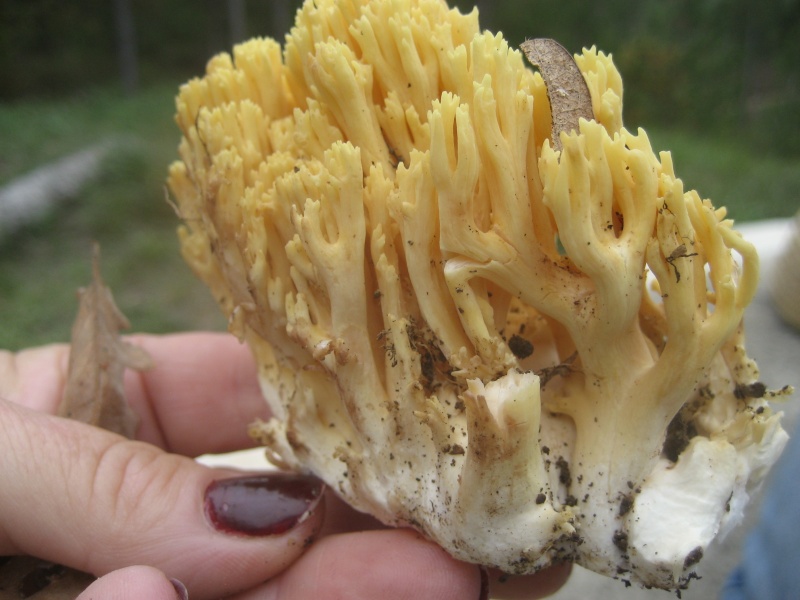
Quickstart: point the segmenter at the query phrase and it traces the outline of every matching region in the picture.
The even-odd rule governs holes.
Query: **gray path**
[[[119,140],[106,140],[63,158],[47,164],[19,177],[0,189],[0,238],[43,217],[59,202],[76,196],[83,188],[99,171],[102,162],[114,148],[119,146]]]

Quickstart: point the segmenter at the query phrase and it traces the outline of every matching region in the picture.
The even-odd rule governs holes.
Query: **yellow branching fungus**
[[[304,2],[283,48],[269,39],[254,39],[210,60],[206,75],[182,86],[177,102],[181,158],[170,170],[169,185],[185,224],[179,231],[184,255],[258,359],[264,393],[275,417],[252,428],[281,466],[317,473],[349,503],[389,524],[414,526],[459,558],[521,574],[567,559],[606,574],[664,588],[682,588],[711,539],[738,519],[750,491],[777,457],[787,438],[743,346],[742,315],[756,288],[758,261],[754,248],[732,229],[732,221],[676,178],[669,153],[654,154],[646,134],[622,128],[622,81],[610,57],[591,49],[574,57],[589,89],[592,116],[554,137],[546,82],[503,37],[479,30],[477,12],[464,15],[439,0],[316,0]]]

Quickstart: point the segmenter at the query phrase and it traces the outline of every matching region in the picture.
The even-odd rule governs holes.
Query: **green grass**
[[[38,166],[111,136],[134,136],[163,149],[174,148],[176,144],[176,129],[172,121],[174,93],[178,86],[160,86],[145,90],[133,97],[125,97],[113,88],[98,88],[64,100],[32,100],[0,106],[0,185]]]
[[[715,206],[727,206],[729,217],[739,222],[786,217],[790,217],[800,209],[800,156],[783,157],[777,154],[765,154],[733,140],[724,140],[696,136],[683,131],[647,130],[654,150],[668,149],[672,154],[676,175],[683,180],[685,189],[696,189],[701,197],[711,199]]]
[[[103,173],[78,196],[60,207],[50,217],[0,242],[0,347],[15,349],[35,344],[67,340],[76,309],[76,289],[89,282],[92,242],[99,241],[102,252],[102,271],[120,306],[137,331],[163,332],[200,328],[223,328],[224,322],[205,287],[198,283],[180,258],[175,230],[177,220],[164,199],[164,181],[168,163],[175,158],[179,134],[172,120],[175,85],[151,89],[129,99],[102,88],[65,101],[0,106],[0,183],[56,158],[113,135],[125,135],[126,147],[105,162]],[[800,187],[800,160],[758,154],[736,143],[700,138],[684,132],[648,131],[655,149],[672,149],[677,173],[685,182],[718,205],[725,204],[737,221],[790,216],[800,207],[797,191]]]
[[[137,331],[163,332],[199,328],[220,328],[225,325],[206,288],[194,278],[180,256],[175,231],[177,219],[165,200],[164,183],[167,166],[175,157],[179,133],[172,120],[172,88],[158,88],[127,100],[104,90],[59,104],[40,104],[35,107],[0,107],[0,124],[14,123],[0,143],[0,160],[6,173],[21,174],[39,165],[111,135],[124,134],[125,146],[104,161],[102,173],[77,196],[57,208],[51,216],[0,242],[0,347],[13,349],[55,341],[67,341],[77,306],[76,290],[89,282],[91,275],[91,250],[94,240],[101,244],[101,270],[119,305]],[[20,143],[20,152],[13,152],[14,140]],[[25,117],[30,127],[18,119]]]

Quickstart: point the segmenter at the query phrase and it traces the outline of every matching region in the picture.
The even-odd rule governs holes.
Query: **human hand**
[[[126,372],[126,397],[140,418],[136,442],[88,425],[55,417],[66,378],[69,346],[56,345],[0,355],[0,478],[4,482],[0,500],[0,557],[26,553],[100,576],[79,598],[174,600],[183,581],[192,600],[230,597],[238,600],[308,598],[486,598],[490,578],[494,598],[537,598],[555,591],[568,577],[568,566],[497,584],[498,577],[450,557],[437,546],[410,530],[388,529],[346,507],[317,480],[311,477],[261,473],[244,485],[241,471],[203,467],[191,458],[202,454],[226,452],[253,446],[245,431],[251,421],[269,416],[258,386],[254,362],[246,347],[227,334],[196,333],[167,336],[134,336],[128,339],[151,353],[156,367],[145,372]]]

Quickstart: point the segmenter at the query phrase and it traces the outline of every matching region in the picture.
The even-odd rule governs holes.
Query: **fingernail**
[[[484,567],[480,567],[480,591],[479,600],[489,600],[489,579],[488,570]]]
[[[252,536],[267,536],[285,533],[299,524],[313,512],[321,498],[324,485],[319,479],[311,476],[289,473],[270,473],[215,481],[206,489],[204,503],[206,513],[213,526],[224,533]]]
[[[178,600],[188,600],[189,597],[187,588],[179,579],[170,578],[170,582],[176,590]]]

